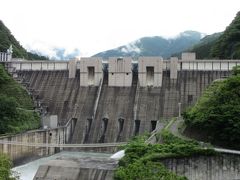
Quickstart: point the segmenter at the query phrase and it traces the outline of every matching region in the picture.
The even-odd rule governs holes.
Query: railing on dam
[[[184,60],[179,60],[178,63],[178,70],[198,70],[213,71],[215,70],[228,71],[232,70],[233,67],[237,65],[240,65],[240,60],[194,60],[190,61]]]
[[[69,62],[70,61],[18,61],[14,60],[10,62],[12,68],[14,68],[19,71],[30,70],[50,71],[53,70],[68,70]]]
[[[240,60],[202,60],[196,59],[198,60],[178,60],[177,63],[177,69],[178,71],[185,70],[196,70],[215,71],[213,70],[229,71],[235,66],[240,64]],[[13,59],[12,61],[5,61],[6,63],[10,63],[12,67],[19,71],[32,70],[46,71],[57,70],[68,70],[69,68],[69,61],[18,61]],[[170,66],[171,60],[163,60],[163,64],[162,69],[163,71],[170,70]],[[76,69],[80,69],[80,61],[77,61],[76,65]],[[103,61],[103,66],[104,66],[108,65],[108,61]],[[132,61],[132,66],[139,63],[136,61]]]
[[[57,147],[62,148],[93,148],[110,147],[116,147],[128,144],[126,142],[112,143],[104,143],[86,144],[65,144],[47,143],[31,143],[27,142],[11,141],[6,141],[0,140],[0,144],[9,145],[23,146],[28,147],[40,147],[53,148]]]

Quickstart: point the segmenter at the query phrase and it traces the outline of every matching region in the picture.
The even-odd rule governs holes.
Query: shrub
[[[207,136],[209,141],[213,143],[220,143],[225,146],[233,148],[240,148],[240,93],[240,80],[239,71],[240,69],[238,65],[234,70],[233,74],[236,74],[230,77],[223,81],[219,81],[215,82],[206,90],[202,96],[195,105],[184,112],[183,115],[187,127],[194,129],[201,129],[201,132]]]
[[[185,177],[178,176],[168,170],[167,170],[161,162],[162,159],[169,158],[186,157],[200,155],[214,155],[217,153],[213,149],[209,149],[203,148],[195,141],[189,141],[183,140],[173,135],[169,132],[165,130],[161,133],[162,139],[164,143],[162,144],[145,144],[141,136],[129,142],[125,147],[125,155],[119,162],[119,167],[115,173],[115,179],[119,180],[123,180],[127,179],[132,180],[145,179],[150,179],[179,180],[183,180],[187,178]]]
[[[12,168],[12,163],[10,159],[8,158],[9,157],[3,154],[0,154],[0,180],[14,180],[17,178],[12,177],[11,166]]]

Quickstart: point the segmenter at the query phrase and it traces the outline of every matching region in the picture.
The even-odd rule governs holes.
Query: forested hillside
[[[196,58],[199,59],[208,59],[212,58],[210,54],[211,52],[211,50],[213,46],[221,35],[223,34],[221,33],[213,33],[215,34],[205,36],[205,37],[201,39],[199,43],[194,46],[194,47],[189,50],[189,51],[197,53],[196,54]]]
[[[225,80],[221,81],[216,81],[205,91],[203,95],[193,107],[187,110],[184,114],[185,123],[190,130],[191,134],[199,136],[199,138],[203,138],[204,141],[208,141],[212,143],[232,148],[240,149],[240,66],[236,66],[233,71],[233,75]]]
[[[22,58],[30,60],[47,60],[48,58],[44,56],[40,56],[36,54],[29,52],[26,51],[15,38],[11,33],[9,29],[5,26],[3,22],[0,19],[0,52],[6,52],[8,48],[9,48],[11,44],[13,48],[13,57]]]
[[[222,35],[221,35],[213,46],[211,50],[211,56],[213,57],[217,57],[221,59],[239,59],[240,57],[240,12],[238,12],[235,18],[232,22],[226,29]]]
[[[198,60],[199,59],[213,59],[211,58],[218,59],[240,59],[240,12],[238,12],[236,16],[230,25],[227,27],[225,31],[221,33],[217,33],[207,36],[201,40],[199,44],[196,45],[192,48],[187,51],[189,51],[196,52]]]
[[[33,108],[33,104],[32,100],[28,94],[26,90],[25,90],[16,82],[9,76],[2,65],[0,65],[0,134],[11,133],[16,133],[21,132],[26,130],[38,128],[40,125],[40,120],[39,115],[35,112]]]

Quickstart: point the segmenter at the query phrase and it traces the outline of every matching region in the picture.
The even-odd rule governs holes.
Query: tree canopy
[[[225,59],[223,58],[230,59],[239,59],[240,57],[240,12],[238,12],[235,18],[232,22],[226,29],[223,34],[222,34],[214,45],[211,50],[211,56],[220,58],[221,59]]]
[[[235,148],[240,148],[240,67],[238,66],[233,69],[233,75],[225,80],[221,81],[216,81],[206,90],[202,96],[195,105],[186,111],[185,111],[183,115],[185,120],[186,125],[190,128],[197,130],[201,129],[201,133],[206,135],[208,141],[225,146]]]
[[[31,129],[38,128],[40,124],[40,122],[38,114],[34,111],[33,107],[33,103],[31,98],[25,90],[7,74],[2,65],[0,65],[0,134],[9,133],[15,133]]]

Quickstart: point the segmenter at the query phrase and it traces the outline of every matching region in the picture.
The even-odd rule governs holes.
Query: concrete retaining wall
[[[170,170],[176,173],[176,174],[185,176],[190,180],[235,180],[240,179],[240,157],[239,155],[225,154],[220,154],[222,155],[214,156],[201,156],[185,158],[173,159],[167,159],[163,161],[163,164]]]
[[[112,159],[106,158],[81,158],[77,159],[71,158],[63,158],[61,159],[53,160],[48,162],[47,164],[43,165],[40,166],[34,178],[34,180],[64,180],[81,180],[79,179],[86,180],[112,180],[114,175],[114,170],[116,169],[117,165],[117,161]]]
[[[162,163],[171,171],[177,174],[182,176],[186,176],[190,180],[235,180],[240,179],[240,156],[231,154],[220,154],[216,156],[199,156],[183,158],[174,158],[162,160]],[[117,166],[117,162],[113,160],[106,159],[90,158],[86,158],[74,159],[66,158],[64,159],[59,159],[50,161],[46,164],[39,167],[34,179],[43,180],[53,179],[57,180],[64,179],[70,179],[74,180],[81,179],[88,180],[103,179],[112,180],[114,175],[114,171]]]
[[[66,126],[57,128],[56,129],[40,130],[29,131],[24,133],[13,135],[5,136],[0,138],[1,141],[12,141],[28,143],[65,143],[69,142],[74,130],[75,124],[76,123],[74,120],[70,120],[68,124]],[[16,165],[21,164],[32,159],[38,158],[44,156],[53,154],[60,151],[62,149],[58,148],[55,148],[35,147],[16,145],[4,144],[0,144],[0,152],[3,153],[8,154],[13,161],[15,166]]]

